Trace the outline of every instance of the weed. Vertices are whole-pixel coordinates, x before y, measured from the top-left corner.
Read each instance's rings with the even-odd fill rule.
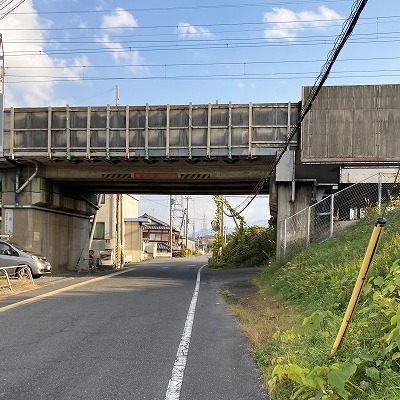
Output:
[[[321,244],[308,247],[270,266],[266,265],[255,281],[261,290],[257,296],[277,299],[280,304],[289,306],[291,324],[287,324],[283,318],[275,320],[272,328],[263,336],[259,336],[254,332],[268,322],[269,311],[253,310],[250,300],[239,303],[246,311],[236,312],[243,330],[250,337],[254,356],[263,374],[273,399],[326,399],[392,400],[400,397],[400,237],[399,229],[400,209],[387,212],[388,223],[385,227],[363,291],[341,347],[333,359],[328,357],[340,325],[365,253],[375,220],[372,216],[347,229],[337,236]],[[256,315],[257,324],[248,313]],[[270,305],[263,303],[267,310]]]

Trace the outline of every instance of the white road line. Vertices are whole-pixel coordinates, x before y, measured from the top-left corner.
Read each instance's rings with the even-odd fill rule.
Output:
[[[192,299],[190,305],[186,320],[184,329],[178,349],[172,373],[171,379],[170,379],[165,397],[165,400],[179,400],[181,388],[183,381],[183,377],[186,364],[187,358],[191,337],[192,329],[195,313],[196,306],[200,285],[200,280],[201,270],[208,264],[205,264],[198,270],[196,284]]]

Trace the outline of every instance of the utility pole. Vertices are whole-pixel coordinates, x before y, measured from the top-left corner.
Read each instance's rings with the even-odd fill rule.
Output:
[[[182,227],[183,225],[185,212],[183,208],[183,196],[179,196],[175,195],[173,198],[173,206],[172,210],[173,218],[172,216],[173,221],[172,225],[179,226],[179,240],[181,239]]]
[[[224,197],[225,196],[221,195],[221,224],[220,228],[222,236],[222,244],[225,245],[224,228]]]
[[[122,237],[123,237],[122,233],[123,229],[122,222],[123,209],[122,198],[122,194],[116,194],[116,242],[115,246],[116,258],[116,268],[122,268],[123,264],[122,243]],[[118,86],[116,84],[116,97],[115,101],[117,107],[119,104]]]
[[[170,204],[170,221],[169,234],[170,250],[171,256],[172,258],[173,248],[173,239],[172,216],[172,212],[173,202],[172,195],[169,196]]]
[[[116,233],[115,253],[116,259],[116,268],[120,268],[120,247],[119,228],[119,211],[120,205],[119,198],[119,194],[116,194],[116,215],[115,213],[116,219],[116,227],[115,225]]]
[[[189,217],[188,219],[189,213],[189,208],[188,206],[190,197],[188,196],[184,199],[186,199],[186,211],[185,228],[185,247],[188,248],[188,237],[189,231],[188,227],[189,223]]]
[[[3,135],[4,113],[4,98],[3,100],[4,94],[4,56],[3,43],[2,36],[0,33],[0,158],[3,158]]]

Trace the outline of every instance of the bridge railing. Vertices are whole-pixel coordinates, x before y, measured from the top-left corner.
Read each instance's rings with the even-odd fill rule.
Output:
[[[387,173],[378,173],[358,183],[352,185],[327,197],[307,208],[291,216],[280,222],[277,233],[279,246],[278,254],[282,256],[313,243],[319,243],[331,237],[341,230],[351,225],[356,221],[363,217],[374,208],[379,212],[385,207],[393,207],[400,199],[400,184],[394,184],[395,175]]]
[[[12,158],[30,156],[53,158],[84,158],[88,159],[103,158],[109,159],[117,157],[132,158],[169,157],[226,157],[275,155],[276,149],[285,144],[288,133],[297,121],[298,115],[298,103],[254,104],[233,104],[229,104],[144,106],[60,107],[13,109],[6,109],[4,115],[4,156]]]

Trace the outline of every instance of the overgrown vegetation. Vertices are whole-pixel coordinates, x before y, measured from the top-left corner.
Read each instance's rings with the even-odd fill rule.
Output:
[[[209,260],[209,266],[213,268],[226,268],[249,267],[259,266],[268,262],[275,256],[276,242],[276,230],[273,218],[270,220],[268,227],[255,226],[246,227],[243,217],[234,210],[223,196],[213,196],[217,207],[216,211],[215,220],[220,229],[216,232],[212,250],[212,256]],[[236,225],[234,233],[228,235],[227,240],[225,245],[223,245],[223,238],[221,222],[224,213],[223,206],[234,220]]]
[[[213,268],[226,268],[249,267],[253,267],[268,263],[275,256],[275,231],[274,227],[263,227],[254,225],[249,227],[244,227],[240,230],[237,229],[233,234],[228,237],[227,243],[218,255],[217,249],[213,252],[213,256],[209,259],[209,266]]]
[[[368,217],[335,237],[321,244],[309,247],[285,259],[264,268],[262,273],[254,280],[260,289],[258,296],[273,297],[294,310],[291,327],[286,322],[280,324],[272,335],[253,345],[252,349],[273,399],[329,399],[390,400],[400,398],[400,210],[394,210],[387,214],[387,222],[363,291],[341,347],[333,359],[329,356],[358,274],[377,217]],[[251,324],[251,318],[242,316],[253,312],[248,302],[238,299],[233,309],[242,325]],[[262,313],[258,313],[257,320],[263,317]]]

